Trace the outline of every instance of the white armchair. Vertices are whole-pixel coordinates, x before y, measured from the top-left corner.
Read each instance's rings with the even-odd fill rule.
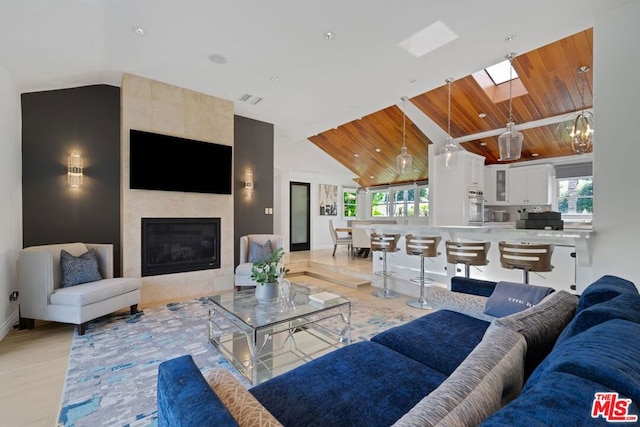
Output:
[[[129,307],[131,314],[138,313],[137,306],[140,300],[141,279],[137,278],[113,278],[113,244],[104,244],[69,243],[28,247],[19,252],[18,261],[18,274],[21,328],[34,328],[34,319],[77,324],[79,336],[84,334],[88,322],[104,315]],[[104,279],[61,288],[61,278],[60,253],[62,249],[77,257],[92,249],[96,252],[99,270]]]
[[[249,234],[240,238],[239,257],[239,264],[235,270],[235,286],[238,288],[248,286],[256,286],[256,282],[251,279],[251,269],[253,264],[251,261],[251,242],[255,243],[261,246],[265,245],[267,241],[271,241],[272,250],[283,247],[283,239],[281,235],[263,234]]]

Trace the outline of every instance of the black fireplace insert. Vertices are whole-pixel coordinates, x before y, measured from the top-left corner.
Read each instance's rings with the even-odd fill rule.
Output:
[[[220,218],[142,218],[142,254],[141,273],[143,277],[149,276],[220,268]]]

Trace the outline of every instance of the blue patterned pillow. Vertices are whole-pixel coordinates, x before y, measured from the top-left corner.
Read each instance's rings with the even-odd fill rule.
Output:
[[[269,256],[273,250],[271,240],[268,240],[262,245],[252,241],[250,244],[249,262],[254,263],[261,262]]]
[[[91,249],[87,252],[77,257],[62,249],[60,255],[60,265],[62,274],[61,281],[61,287],[68,287],[80,284],[96,281],[102,279],[99,269],[95,250]]]

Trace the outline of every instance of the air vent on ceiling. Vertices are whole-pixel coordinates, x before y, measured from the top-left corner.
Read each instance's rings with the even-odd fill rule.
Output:
[[[246,94],[239,98],[240,101],[255,105],[259,103],[264,99],[262,98],[254,95],[248,94]]]

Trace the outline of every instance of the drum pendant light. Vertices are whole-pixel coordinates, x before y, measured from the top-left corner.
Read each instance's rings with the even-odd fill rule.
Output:
[[[445,145],[440,148],[439,152],[441,161],[444,168],[449,169],[455,167],[457,159],[457,152],[459,151],[459,147],[455,143],[451,135],[451,84],[453,80],[452,78],[447,78],[446,82],[448,86],[448,113],[447,136],[446,140]]]
[[[523,134],[520,132],[515,130],[515,125],[512,113],[512,101],[513,63],[512,63],[515,53],[510,53],[505,57],[509,60],[510,66],[509,95],[509,113],[508,122],[506,126],[506,132],[499,136],[498,141],[500,157],[498,161],[511,161],[520,159],[523,140]]]
[[[397,174],[401,175],[407,172],[411,172],[412,166],[412,156],[407,152],[406,143],[406,110],[405,112],[407,96],[401,98],[403,102],[403,145],[401,149],[401,152],[396,158]]]

